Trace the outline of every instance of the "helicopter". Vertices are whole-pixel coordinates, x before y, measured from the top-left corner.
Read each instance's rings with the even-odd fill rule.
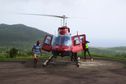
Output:
[[[43,42],[42,49],[42,50],[50,52],[52,52],[52,56],[48,57],[50,58],[46,60],[43,64],[43,66],[47,66],[52,59],[53,58],[59,56],[63,57],[66,56],[70,56],[71,60],[72,62],[73,60],[76,64],[78,68],[79,66],[79,59],[78,61],[79,57],[78,58],[77,53],[85,50],[85,47],[84,47],[86,43],[86,35],[84,34],[71,36],[70,29],[68,26],[67,27],[65,22],[67,18],[70,18],[65,16],[65,15],[60,16],[54,15],[43,15],[45,16],[49,16],[59,18],[61,18],[63,22],[62,21],[62,26],[58,28],[58,36],[50,35],[46,35]]]
[[[47,66],[51,61],[52,59],[57,57],[58,56],[64,57],[65,56],[69,56],[71,59],[72,62],[73,60],[78,68],[79,66],[79,59],[81,59],[77,56],[77,52],[78,53],[85,50],[86,42],[86,35],[84,34],[78,35],[78,32],[77,35],[71,36],[70,29],[67,25],[66,20],[66,19],[71,18],[64,15],[60,16],[56,15],[52,15],[36,14],[27,14],[30,15],[45,16],[59,18],[62,20],[62,24],[61,27],[59,27],[57,31],[58,33],[58,35],[57,36],[48,34],[46,35],[43,41],[42,48],[42,50],[49,52],[52,52],[52,56],[49,57],[43,64],[43,66]]]

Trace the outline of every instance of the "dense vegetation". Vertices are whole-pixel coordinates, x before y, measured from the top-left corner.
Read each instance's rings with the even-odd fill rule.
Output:
[[[90,48],[90,52],[91,50],[92,54],[101,55],[107,55],[116,56],[125,55],[126,53],[126,47],[114,47],[112,48]]]
[[[115,47],[111,48],[90,48],[90,50],[92,54],[95,58],[109,59],[110,59],[122,61],[126,61],[126,47]]]

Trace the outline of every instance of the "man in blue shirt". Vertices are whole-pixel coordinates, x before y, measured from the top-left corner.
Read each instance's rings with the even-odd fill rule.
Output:
[[[38,61],[38,56],[40,56],[41,52],[41,46],[39,41],[37,41],[36,44],[33,45],[32,50],[34,62],[36,65]]]

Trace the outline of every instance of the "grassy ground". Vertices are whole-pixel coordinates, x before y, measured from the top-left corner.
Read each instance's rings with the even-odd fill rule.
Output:
[[[22,56],[18,56],[11,58],[5,55],[0,55],[0,61],[26,61],[34,59],[33,58],[33,56],[32,55]],[[48,55],[43,54],[42,56],[41,54],[39,58],[42,59],[46,59],[50,56]]]
[[[98,59],[111,60],[123,62],[126,62],[126,56],[124,55],[125,56],[122,55],[118,56],[117,54],[116,56],[110,55],[102,55],[92,54],[92,55],[94,59]],[[8,57],[6,54],[0,54],[0,61],[25,61],[32,60],[33,59],[32,55],[18,56],[17,56],[13,58]],[[39,57],[42,59],[46,59],[52,54],[43,54]],[[83,54],[81,53],[79,53],[78,56],[83,57]],[[67,58],[67,57],[66,56],[66,58]]]
[[[105,59],[118,61],[126,61],[126,57],[124,56],[118,56],[106,55],[93,55],[95,59]]]

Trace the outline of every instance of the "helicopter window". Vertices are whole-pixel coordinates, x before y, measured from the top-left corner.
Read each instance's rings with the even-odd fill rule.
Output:
[[[49,36],[47,36],[45,42],[46,44],[50,44],[51,42],[51,37]]]
[[[71,40],[71,36],[67,35],[65,36],[57,36],[55,39],[54,45],[64,45],[69,46],[72,44]]]
[[[80,36],[80,41],[82,44],[84,37],[84,36]]]
[[[71,39],[72,38],[68,35],[66,36],[62,36],[61,39],[61,44],[63,45],[70,46],[72,44]]]
[[[54,46],[55,45],[60,45],[60,36],[59,36],[55,38]]]
[[[80,44],[80,41],[78,37],[74,37],[74,45],[76,45]]]

